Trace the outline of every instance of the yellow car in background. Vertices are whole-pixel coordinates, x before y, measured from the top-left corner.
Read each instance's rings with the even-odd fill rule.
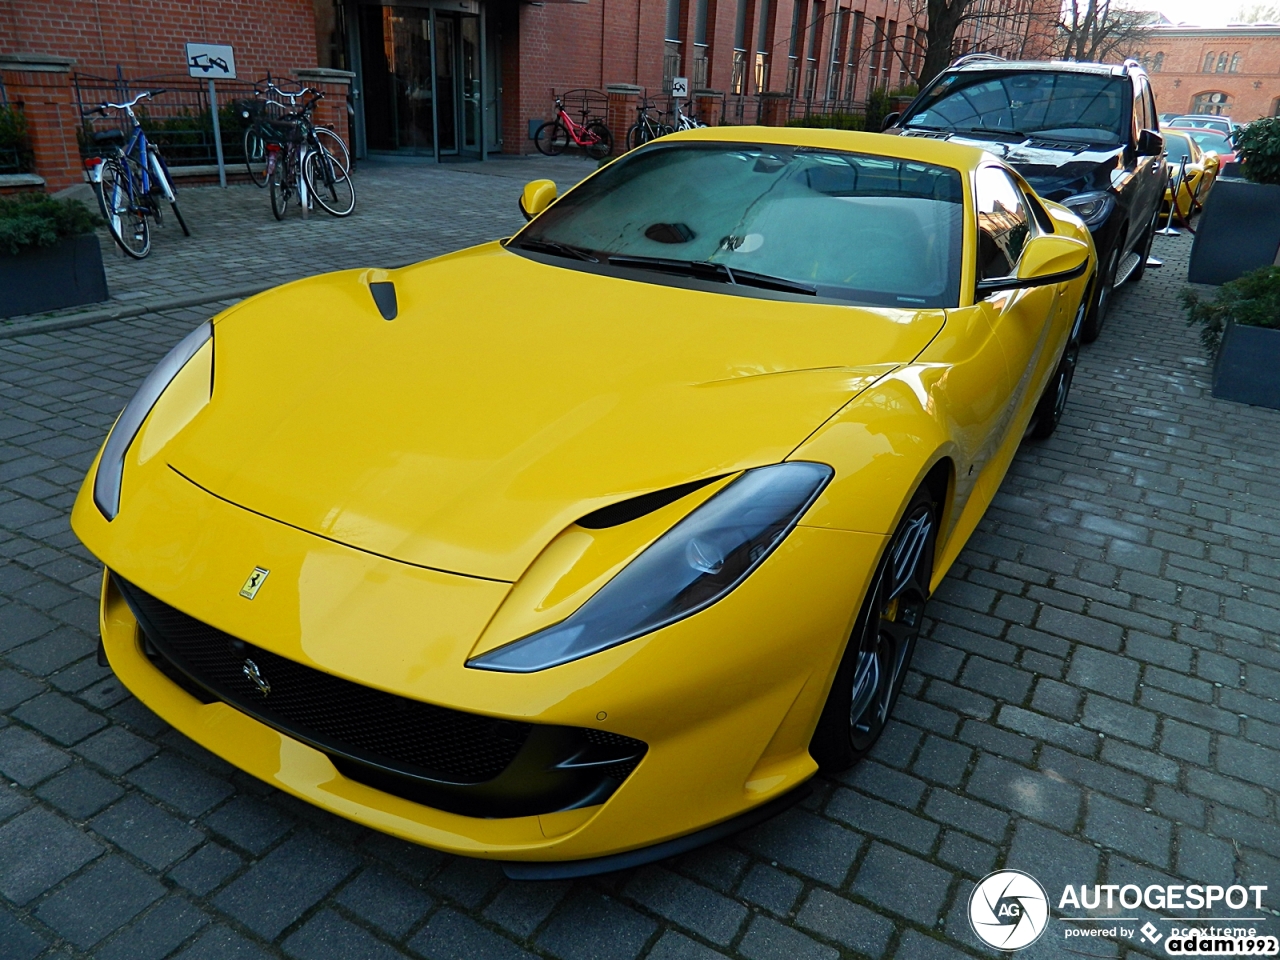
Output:
[[[559,198],[550,180],[530,183],[520,201],[531,222],[516,236],[396,270],[349,270],[295,282],[246,300],[196,328],[148,376],[111,431],[73,507],[73,529],[105,566],[100,620],[105,654],[124,685],[171,725],[240,769],[340,816],[443,851],[502,860],[513,877],[581,876],[672,855],[770,815],[797,799],[818,769],[840,770],[867,754],[886,725],[911,658],[926,603],[990,503],[1024,435],[1048,436],[1063,417],[1096,259],[1087,228],[1069,209],[1040,201],[1018,175],[981,149],[923,139],[823,130],[718,127],[667,137],[614,161]]]
[[[1166,187],[1163,203],[1166,218],[1171,212],[1175,219],[1185,219],[1202,208],[1215,181],[1221,164],[1220,158],[1216,152],[1202,150],[1191,131],[1165,128],[1161,132],[1164,141],[1172,184]],[[1178,197],[1177,210],[1173,211],[1173,188],[1178,185]]]

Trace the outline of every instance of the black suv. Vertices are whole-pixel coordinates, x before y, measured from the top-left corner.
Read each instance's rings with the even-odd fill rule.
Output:
[[[1136,60],[1119,65],[1067,62],[1010,62],[987,54],[962,57],[928,84],[902,114],[887,117],[885,133],[976,142],[1017,170],[1043,198],[1066,205],[1089,226],[1098,253],[1099,277],[1081,334],[1085,342],[1095,340],[1105,319],[1114,285],[1142,278],[1166,187],[1166,165],[1155,105],[1148,78]]]

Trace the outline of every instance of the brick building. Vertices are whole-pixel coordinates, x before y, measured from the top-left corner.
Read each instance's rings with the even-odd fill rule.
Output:
[[[891,90],[912,86],[924,58],[923,4],[901,0],[407,0],[391,5],[355,0],[279,0],[271,4],[228,0],[0,0],[0,94],[27,115],[39,170],[51,189],[79,181],[78,106],[156,85],[169,86],[168,109],[184,116],[210,113],[201,84],[185,77],[184,41],[233,44],[240,81],[223,83],[222,98],[247,94],[247,83],[267,75],[298,77],[327,91],[328,120],[347,123],[358,155],[403,153],[440,159],[479,158],[494,152],[529,152],[531,126],[549,116],[553,92],[585,87],[610,92],[608,116],[617,136],[631,123],[638,94],[663,99],[673,76],[688,76],[698,114],[712,122],[782,122],[799,112],[858,111],[873,88]],[[988,51],[1015,57],[1043,57],[1052,40],[1056,0],[977,0],[957,39],[957,52]]]
[[[1256,24],[1211,28],[1168,25],[1157,27],[1136,54],[1149,71],[1160,113],[1208,113],[1225,115],[1240,123],[1263,117],[1280,116],[1280,24]]]

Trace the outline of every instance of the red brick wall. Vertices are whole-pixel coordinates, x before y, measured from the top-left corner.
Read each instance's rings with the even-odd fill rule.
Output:
[[[234,45],[239,78],[255,80],[267,71],[284,76],[293,68],[316,66],[315,20],[311,0],[217,0],[0,0],[0,53],[32,52],[74,57],[77,71],[92,73],[112,70],[119,63],[127,73],[146,75],[186,72],[183,44],[188,41],[226,43]]]
[[[1147,62],[1159,113],[1192,112],[1195,95],[1220,91],[1228,95],[1231,101],[1225,112],[1238,124],[1280,113],[1280,28],[1198,30],[1182,28],[1155,31],[1153,36],[1143,41],[1141,48],[1130,52]],[[1228,53],[1228,66],[1237,53],[1241,56],[1235,72],[1216,72],[1217,59],[1223,51]],[[1213,71],[1204,73],[1204,58],[1211,51],[1214,55]],[[1154,60],[1157,53],[1163,53],[1160,71],[1154,70]]]

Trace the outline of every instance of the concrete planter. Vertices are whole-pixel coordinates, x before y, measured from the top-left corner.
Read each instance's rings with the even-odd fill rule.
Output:
[[[1280,367],[1280,329],[1240,325],[1228,322],[1215,360],[1212,395],[1216,398],[1276,409],[1280,409],[1280,376],[1276,376]]]
[[[106,300],[109,295],[98,238],[91,233],[65,239],[53,247],[35,247],[16,255],[0,255],[0,317],[10,317],[43,312]]]
[[[1220,285],[1259,268],[1275,264],[1280,247],[1280,185],[1262,184],[1233,179],[1222,179],[1214,185],[1197,228],[1191,254],[1188,279],[1192,282]]]

